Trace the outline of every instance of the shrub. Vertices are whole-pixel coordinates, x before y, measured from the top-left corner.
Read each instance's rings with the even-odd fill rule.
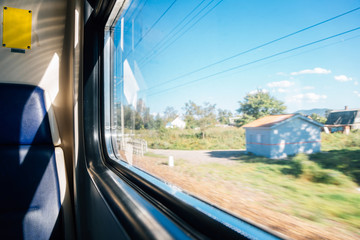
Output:
[[[324,169],[320,169],[320,170],[313,172],[312,179],[310,179],[314,182],[321,183],[338,185],[342,185],[345,176],[339,172],[334,170]]]
[[[351,180],[341,172],[334,170],[326,169],[322,169],[316,162],[310,161],[308,155],[304,154],[298,154],[290,161],[292,161],[290,165],[291,167],[290,171],[294,176],[303,178],[313,182],[319,183],[339,185],[348,185],[353,184]]]
[[[351,173],[352,176],[357,183],[360,183],[360,169],[355,169],[357,170],[353,170]]]
[[[296,177],[298,177],[303,174],[303,160],[304,162],[303,156],[299,155],[297,155],[292,159],[288,173],[294,175]]]

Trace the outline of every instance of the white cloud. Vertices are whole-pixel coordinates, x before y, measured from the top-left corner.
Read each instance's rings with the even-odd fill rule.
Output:
[[[330,74],[331,72],[331,70],[329,70],[322,68],[317,67],[317,68],[312,69],[308,69],[302,70],[298,72],[292,72],[291,75],[295,75],[308,74]]]
[[[259,91],[263,93],[268,93],[269,91],[265,89],[260,89],[258,90],[254,90],[249,92],[250,95],[253,95],[259,92]]]
[[[353,79],[350,77],[345,76],[347,75],[337,75],[339,76],[334,76],[334,79],[338,81],[343,82],[351,81]]]
[[[312,90],[316,88],[312,86],[306,86],[302,88],[304,89],[302,90]]]
[[[355,85],[357,86],[359,84],[358,81],[355,81],[354,84]]]
[[[277,72],[276,74],[280,76],[287,76],[287,74],[283,72]]]
[[[283,88],[279,88],[278,91],[279,93],[283,93],[288,92],[288,90]]]
[[[353,91],[353,93],[359,97],[360,97],[360,93],[357,91]]]
[[[294,83],[294,82],[287,81],[285,80],[286,81],[271,82],[267,84],[268,87],[272,87],[287,88],[295,84]]]
[[[308,102],[313,102],[311,103],[318,102],[320,100],[326,99],[328,97],[325,95],[321,95],[314,93],[307,93],[303,94],[300,94],[292,96],[292,99],[291,97],[290,101],[299,102],[305,101]]]

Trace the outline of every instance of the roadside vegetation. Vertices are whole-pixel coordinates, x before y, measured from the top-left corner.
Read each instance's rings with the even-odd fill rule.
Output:
[[[285,171],[295,176],[315,174],[314,181],[330,181],[331,176],[338,176],[332,170],[340,172],[348,176],[360,185],[360,131],[352,131],[348,136],[341,133],[326,134],[322,132],[322,152],[309,155],[309,156],[302,154],[298,156],[289,158],[291,168]],[[241,149],[245,149],[245,133],[244,129],[235,127],[229,127],[223,128],[219,127],[215,127],[207,130],[206,138],[202,138],[202,134],[200,130],[190,129],[178,130],[180,129],[167,129],[163,128],[159,130],[141,130],[137,133],[148,142],[148,147],[154,149],[192,150],[218,150]],[[271,160],[264,158],[264,162],[270,163],[277,162],[282,162],[285,160]]]
[[[260,222],[268,227],[295,239],[360,239],[360,194],[359,190],[360,180],[360,131],[352,131],[348,136],[341,133],[329,134],[322,133],[322,152],[310,155],[300,154],[281,160],[272,160],[267,158],[244,153],[236,158],[225,162],[198,163],[189,159],[176,159],[174,168],[168,168],[167,163],[167,157],[148,153],[145,161],[137,163],[139,167],[166,181],[178,186],[186,191],[241,217],[246,217],[256,222]],[[235,128],[210,128],[206,139],[197,136],[198,131],[191,129],[185,130],[165,129],[160,133],[153,132],[146,137],[150,147],[168,149],[190,149],[194,146],[198,149],[208,149],[211,155],[211,149],[245,149],[245,141],[243,129]],[[170,139],[167,146],[160,145],[165,139]],[[233,136],[240,136],[236,144]]]
[[[306,155],[300,155],[288,161],[274,161],[268,162],[266,158],[244,155],[232,164],[228,165],[217,163],[206,164],[196,167],[189,161],[182,161],[179,170],[198,181],[211,185],[216,188],[230,189],[226,195],[218,196],[224,199],[225,203],[213,197],[217,200],[216,204],[237,213],[239,216],[243,216],[243,208],[234,208],[230,205],[237,202],[236,198],[242,196],[241,189],[253,189],[252,201],[257,201],[258,207],[273,211],[263,218],[271,226],[278,225],[275,229],[279,228],[287,235],[299,239],[346,239],[351,239],[356,236],[360,238],[360,194],[357,189],[357,184],[353,182],[351,178],[341,172],[322,168],[314,162],[308,160]],[[299,226],[300,236],[293,233],[288,233],[285,226],[289,223],[289,216],[295,217],[293,221],[303,220],[303,224],[295,223]],[[306,224],[310,224],[320,232],[315,238],[309,233]],[[349,236],[338,234],[331,230],[335,227],[349,232]],[[276,219],[276,223],[272,222],[275,215],[281,218],[282,215],[287,215],[286,222],[281,223],[283,219]],[[200,193],[206,199],[213,203],[212,197],[205,193]],[[333,237],[327,235],[327,231],[332,232]],[[191,192],[198,196],[200,192]],[[288,170],[296,170],[292,172]]]
[[[225,127],[227,128],[216,127],[206,130],[206,136],[207,137],[203,138],[203,132],[199,129],[186,129],[182,130],[178,129],[169,129],[163,128],[159,130],[141,130],[138,132],[139,136],[147,141],[149,147],[155,149],[165,149],[188,150],[212,150],[223,149],[221,150],[230,149],[245,149],[245,133],[244,129],[239,128],[235,127]]]
[[[172,184],[197,197],[237,215],[262,224],[291,238],[298,239],[360,239],[360,131],[352,131],[348,136],[341,133],[321,134],[322,142],[321,152],[309,155],[300,154],[279,160],[274,160],[250,154],[240,153],[233,157],[219,157],[219,151],[211,150],[246,150],[245,133],[242,125],[266,115],[283,113],[286,109],[282,102],[275,99],[266,92],[259,90],[255,93],[249,93],[239,104],[236,126],[228,126],[232,113],[226,110],[218,109],[216,114],[216,106],[209,103],[198,105],[191,101],[185,103],[183,119],[186,123],[186,129],[167,128],[169,123],[179,116],[175,109],[168,107],[162,115],[158,114],[155,118],[150,115],[150,110],[142,104],[138,106],[136,113],[125,107],[125,127],[134,130],[138,137],[146,140],[150,149],[184,150],[208,150],[207,154],[214,157],[208,160],[175,158],[175,167],[167,166],[168,156],[156,154],[151,151],[134,160],[134,165]],[[314,114],[310,116],[315,120],[324,123],[326,118]],[[126,120],[133,118],[133,122]]]

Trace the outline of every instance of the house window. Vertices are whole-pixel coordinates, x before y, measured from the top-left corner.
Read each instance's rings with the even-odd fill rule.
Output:
[[[264,137],[260,134],[256,134],[256,143],[262,143],[262,139]]]

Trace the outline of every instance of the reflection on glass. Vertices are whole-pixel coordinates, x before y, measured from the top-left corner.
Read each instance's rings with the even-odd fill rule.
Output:
[[[358,61],[360,54],[360,4],[355,1],[245,1],[227,0],[169,1],[138,0],[131,2],[116,24],[113,34],[114,48],[113,92],[114,96],[114,120],[119,160],[127,162],[239,217],[249,219],[294,239],[360,239],[360,131],[355,129],[360,128],[360,66]]]

